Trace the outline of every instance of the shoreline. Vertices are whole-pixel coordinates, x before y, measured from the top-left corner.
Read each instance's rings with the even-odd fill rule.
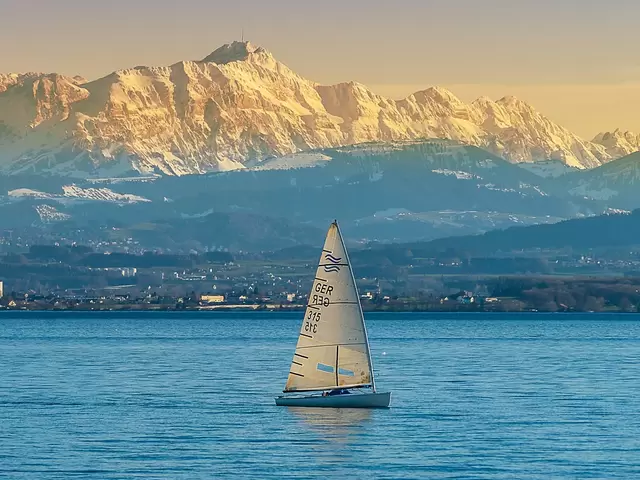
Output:
[[[173,305],[157,305],[141,304],[119,305],[89,305],[85,304],[73,306],[42,308],[42,306],[16,306],[10,307],[4,306],[0,307],[0,316],[5,312],[127,312],[135,313],[140,312],[258,312],[303,312],[308,308],[304,305],[261,304],[249,305],[243,304],[196,306],[189,306],[177,307]],[[511,310],[502,308],[476,308],[465,306],[458,308],[423,308],[407,306],[384,307],[363,305],[363,313],[471,313],[510,314],[517,313],[540,314],[584,314],[588,313],[605,314],[633,314],[638,312],[628,311],[612,308],[608,308],[597,311],[575,310],[542,311],[535,309],[527,309]]]

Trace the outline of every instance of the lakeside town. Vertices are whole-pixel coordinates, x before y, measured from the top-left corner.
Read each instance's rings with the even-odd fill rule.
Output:
[[[77,245],[33,245],[21,253],[6,253],[0,257],[0,309],[6,310],[298,310],[306,307],[317,263],[315,249],[258,254],[243,254],[215,251],[185,254],[172,254],[146,251],[141,253],[97,252],[91,248]],[[564,264],[547,258],[467,259],[452,256],[399,258],[366,250],[354,250],[352,258],[363,311],[454,311],[635,312],[640,310],[640,275],[633,273],[638,264],[635,258],[619,261],[605,256],[565,255]],[[547,270],[551,263],[556,271]]]
[[[46,295],[31,291],[26,293],[13,292],[0,298],[0,310],[85,310],[89,311],[100,310],[237,310],[302,310],[307,307],[308,298],[307,294],[284,293],[271,296],[251,292],[247,295],[203,294],[194,293],[184,296],[159,295],[155,292],[151,293],[138,292],[137,296],[129,293],[94,294],[94,293],[61,295],[51,294]],[[472,292],[464,291],[444,297],[412,298],[377,294],[368,291],[361,296],[361,303],[364,311],[475,311],[480,310],[484,311],[499,310],[499,305],[504,305],[504,300],[476,295]]]

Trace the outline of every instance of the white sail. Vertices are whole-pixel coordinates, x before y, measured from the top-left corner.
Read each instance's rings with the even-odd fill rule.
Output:
[[[337,223],[333,223],[329,228],[303,320],[297,345],[284,392],[322,390],[340,387],[344,388],[374,386],[368,341],[358,293],[346,250]]]

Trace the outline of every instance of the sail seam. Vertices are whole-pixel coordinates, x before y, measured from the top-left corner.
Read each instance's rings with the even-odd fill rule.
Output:
[[[307,346],[303,346],[297,347],[300,349],[305,349],[316,348],[325,347],[346,346],[367,345],[364,343],[341,343],[339,344],[327,344],[317,345]]]
[[[328,304],[331,305],[357,305],[358,303],[359,302],[341,301],[335,301]],[[311,308],[315,310],[320,310],[320,307],[316,305],[307,305],[307,308]]]

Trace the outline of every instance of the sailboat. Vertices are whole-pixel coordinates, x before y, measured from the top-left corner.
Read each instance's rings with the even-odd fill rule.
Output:
[[[368,339],[363,313],[355,280],[341,233],[336,220],[329,228],[309,298],[283,395],[275,398],[277,406],[352,408],[389,408],[391,392],[382,393],[377,392],[375,383]]]

